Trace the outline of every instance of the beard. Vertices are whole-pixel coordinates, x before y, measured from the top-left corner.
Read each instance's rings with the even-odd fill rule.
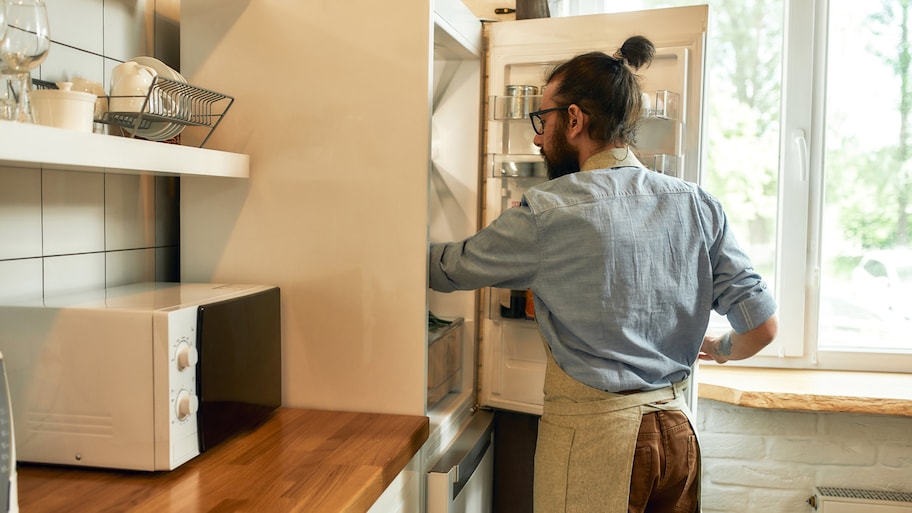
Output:
[[[566,129],[561,129],[554,135],[554,139],[547,154],[543,146],[540,151],[542,155],[547,169],[549,179],[554,179],[580,171],[579,156],[578,150],[571,146],[566,136]]]

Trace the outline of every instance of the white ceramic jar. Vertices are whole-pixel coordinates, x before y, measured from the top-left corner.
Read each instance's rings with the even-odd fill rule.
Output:
[[[89,93],[70,90],[72,83],[61,82],[57,84],[60,89],[47,89],[33,90],[30,96],[32,109],[37,123],[43,125],[91,133],[93,128],[96,95]]]

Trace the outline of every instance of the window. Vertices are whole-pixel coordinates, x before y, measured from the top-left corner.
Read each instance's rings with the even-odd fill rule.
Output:
[[[703,0],[549,0],[552,17],[709,3],[711,10],[706,62],[704,150],[701,183],[724,203],[736,232],[758,269],[771,284],[779,302],[780,336],[751,365],[866,370],[907,371],[912,368],[912,161],[912,24],[907,0],[860,2],[853,0]]]

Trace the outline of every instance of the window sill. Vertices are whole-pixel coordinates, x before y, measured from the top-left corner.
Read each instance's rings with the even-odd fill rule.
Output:
[[[746,407],[794,410],[895,415],[912,417],[912,374],[867,372],[727,367],[710,364],[701,364],[697,373],[698,397]]]

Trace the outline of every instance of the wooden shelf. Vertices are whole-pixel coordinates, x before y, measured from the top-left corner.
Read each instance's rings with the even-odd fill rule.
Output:
[[[775,409],[912,416],[912,374],[881,373],[869,372],[731,367],[712,365],[701,365],[697,372],[698,390],[699,397],[746,407]]]
[[[249,155],[106,135],[85,133],[37,125],[0,121],[0,166],[27,167],[126,174],[143,174],[182,175],[245,178],[249,178]]]

